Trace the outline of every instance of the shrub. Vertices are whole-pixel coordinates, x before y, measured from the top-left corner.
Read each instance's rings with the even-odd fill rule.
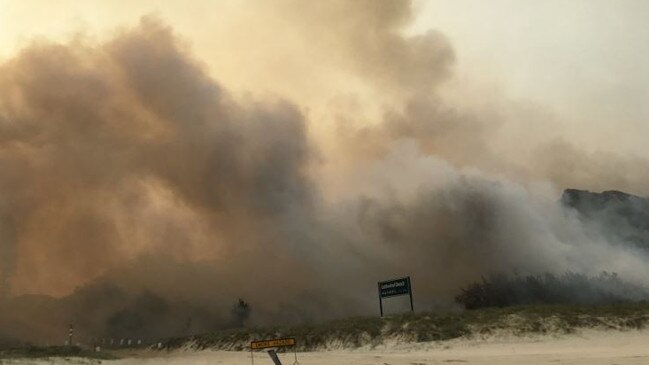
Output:
[[[516,276],[495,275],[488,278],[483,277],[481,281],[472,283],[462,290],[460,294],[455,297],[456,302],[463,305],[468,309],[491,307],[503,307],[519,305],[550,304],[610,304],[631,301],[643,300],[649,298],[649,293],[646,288],[622,281],[616,273],[603,272],[596,276],[591,277],[571,272],[567,272],[559,277],[549,273],[540,275]]]

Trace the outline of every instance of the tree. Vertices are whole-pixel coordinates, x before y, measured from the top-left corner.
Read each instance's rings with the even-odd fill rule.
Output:
[[[232,314],[236,327],[243,327],[245,323],[250,316],[251,312],[251,308],[249,304],[245,301],[243,299],[239,298],[235,304],[232,309]]]

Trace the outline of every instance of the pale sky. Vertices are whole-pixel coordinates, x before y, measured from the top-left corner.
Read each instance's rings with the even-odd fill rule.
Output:
[[[600,133],[597,137],[604,146],[624,148],[630,146],[612,146],[608,138],[617,139],[629,134],[628,128],[638,128],[634,146],[641,147],[649,131],[649,29],[647,21],[649,2],[638,0],[609,1],[599,0],[502,0],[492,1],[468,0],[454,1],[432,0],[423,2],[422,11],[415,27],[418,31],[433,26],[443,31],[450,39],[458,54],[459,70],[470,74],[474,81],[481,75],[487,79],[496,77],[503,83],[506,94],[512,97],[532,100],[557,109],[563,117],[569,119],[573,129],[586,128],[593,123],[598,124]]]

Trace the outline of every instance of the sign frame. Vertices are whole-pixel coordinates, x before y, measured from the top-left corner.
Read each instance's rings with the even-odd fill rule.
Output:
[[[254,365],[254,350],[261,350],[269,348],[289,347],[294,346],[295,363],[297,364],[297,351],[296,347],[297,342],[294,337],[286,337],[284,338],[279,338],[262,340],[252,341],[250,342],[250,346],[251,364]],[[268,353],[271,358],[274,362],[277,356],[273,350],[274,357],[271,353],[272,350],[268,352]]]
[[[379,302],[380,316],[383,317],[383,306],[382,301],[384,298],[388,298],[406,295],[409,295],[411,312],[414,312],[413,300],[412,291],[412,286],[410,276],[400,278],[377,282]]]
[[[269,339],[265,340],[251,341],[250,346],[251,350],[259,350],[269,348],[286,347],[291,346],[295,346],[296,342],[295,338],[287,338]]]

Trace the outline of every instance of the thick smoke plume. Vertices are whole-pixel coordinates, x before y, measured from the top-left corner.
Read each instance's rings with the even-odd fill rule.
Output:
[[[4,299],[0,327],[16,339],[60,341],[68,323],[75,323],[81,337],[139,336],[148,338],[191,333],[229,327],[231,306],[239,296],[251,303],[253,323],[300,322],[375,311],[375,281],[406,274],[413,276],[417,309],[449,305],[461,286],[488,274],[574,271],[591,275],[607,269],[639,284],[646,281],[645,254],[612,242],[604,235],[583,225],[576,212],[559,206],[560,191],[567,183],[588,188],[603,186],[646,193],[648,176],[646,160],[621,156],[594,156],[564,142],[545,141],[527,158],[502,141],[499,131],[507,126],[493,110],[462,109],[445,101],[440,91],[451,77],[455,57],[451,45],[440,32],[405,37],[402,31],[413,20],[409,1],[284,2],[251,16],[299,34],[286,42],[322,61],[323,73],[334,74],[360,96],[343,96],[310,111],[314,97],[283,93],[285,97],[237,96],[218,83],[163,21],[145,16],[138,25],[99,43],[78,39],[65,45],[39,40],[0,65],[0,294]]]

